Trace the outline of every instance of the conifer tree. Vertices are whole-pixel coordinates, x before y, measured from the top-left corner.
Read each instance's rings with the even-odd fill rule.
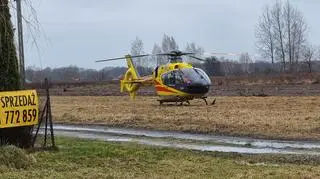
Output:
[[[10,19],[11,17],[8,5],[8,0],[0,0],[0,91],[18,90],[20,88],[20,84],[18,68],[18,64],[16,51],[14,43],[14,36],[13,27]]]
[[[17,55],[15,46],[14,41],[14,34],[9,7],[8,0],[0,0],[0,91],[9,91],[16,90],[20,89],[20,79],[19,75]],[[0,128],[0,145],[9,144],[13,144],[22,147],[27,147],[30,145],[32,137],[31,132],[33,128],[32,126],[28,126],[24,127]]]

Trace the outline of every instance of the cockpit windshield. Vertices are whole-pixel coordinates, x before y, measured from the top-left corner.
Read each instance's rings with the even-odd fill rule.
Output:
[[[202,69],[196,68],[185,68],[180,70],[182,73],[183,78],[184,76],[184,80],[189,80],[190,82],[194,84],[197,83],[205,85],[211,85],[211,81],[210,79]]]
[[[194,85],[194,84],[203,85],[211,85],[211,81],[204,71],[198,68],[184,68],[182,69],[178,69],[165,74],[162,77],[164,84],[171,86],[173,86],[181,84]]]

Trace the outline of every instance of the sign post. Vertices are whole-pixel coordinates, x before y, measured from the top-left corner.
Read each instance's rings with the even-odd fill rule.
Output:
[[[47,139],[48,123],[49,121],[51,137],[51,142],[52,148],[55,148],[55,142],[53,128],[53,123],[52,119],[51,106],[49,90],[49,82],[47,78],[45,78],[45,86],[47,97],[41,116],[39,121],[38,126],[33,139],[32,146],[34,146],[36,141],[37,136],[40,129],[40,127],[43,121],[45,120],[44,139],[43,148],[46,148],[47,144]]]

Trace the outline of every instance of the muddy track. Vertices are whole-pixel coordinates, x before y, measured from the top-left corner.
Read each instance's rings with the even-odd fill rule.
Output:
[[[290,154],[305,155],[320,156],[320,142],[304,141],[273,140],[267,140],[250,138],[240,137],[221,136],[202,134],[196,134],[180,132],[157,131],[151,130],[131,129],[100,126],[69,125],[68,125],[55,124],[54,129],[55,135],[99,140],[121,142],[134,142],[140,144],[164,147],[188,149],[200,151],[237,152],[235,153],[254,154]]]

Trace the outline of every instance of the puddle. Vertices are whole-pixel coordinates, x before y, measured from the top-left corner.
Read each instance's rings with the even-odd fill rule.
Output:
[[[220,136],[201,134],[196,134],[180,132],[157,131],[151,130],[116,128],[101,126],[87,126],[54,124],[54,131],[56,135],[75,137],[89,139],[95,139],[107,141],[126,142],[134,142],[140,144],[156,146],[169,147],[202,151],[232,152],[254,154],[276,153],[283,154],[297,154],[320,155],[320,142],[291,141],[255,139],[253,138],[240,137]],[[201,144],[200,142],[206,142]]]

